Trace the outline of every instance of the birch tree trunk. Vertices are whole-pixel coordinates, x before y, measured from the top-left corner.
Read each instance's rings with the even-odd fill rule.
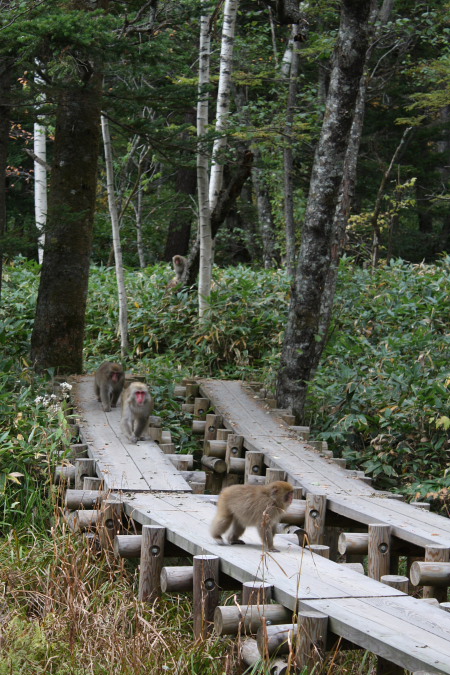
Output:
[[[209,81],[209,65],[210,43],[209,20],[202,16],[201,23],[199,92],[197,132],[200,143],[197,159],[198,191],[199,195],[200,245],[199,292],[199,318],[202,324],[209,316],[209,300],[212,276],[213,252],[213,239],[211,231],[211,214],[217,204],[223,180],[223,159],[220,155],[227,146],[226,130],[228,125],[231,85],[232,61],[238,0],[225,0],[220,59],[220,70],[216,114],[216,139],[213,146],[210,181],[208,187],[208,156],[204,143],[202,148],[201,138],[205,136],[208,108],[204,93],[205,86]]]
[[[107,188],[108,202],[111,220],[116,275],[118,290],[119,312],[119,327],[121,342],[121,353],[122,359],[126,357],[128,350],[128,321],[127,298],[124,277],[118,213],[114,191],[114,179],[113,162],[111,142],[109,130],[109,126],[107,118],[102,113],[101,118],[101,124],[104,148],[107,183]]]
[[[345,158],[358,91],[366,54],[370,0],[342,0],[340,27],[335,51],[325,114],[319,141],[314,158],[307,206],[295,281],[293,287],[277,385],[278,404],[282,407],[291,407],[297,419],[302,421],[308,384],[313,373],[316,341],[319,337],[320,308],[330,262],[333,237],[333,222],[341,185]]]
[[[10,57],[3,55],[0,59],[0,175],[6,176],[10,127],[10,97],[13,75],[14,60]],[[0,185],[0,301],[1,301],[3,266],[3,237],[6,231],[7,212],[6,211],[6,182],[4,178]]]
[[[197,137],[198,141],[197,158],[197,180],[199,220],[200,257],[198,295],[199,313],[200,324],[206,320],[208,316],[212,271],[212,241],[209,200],[209,188],[208,167],[209,163],[207,143],[205,138],[208,120],[208,95],[207,88],[209,84],[210,58],[210,44],[209,15],[202,15],[200,21],[199,83],[198,88],[197,121]]]
[[[228,125],[231,89],[232,62],[233,58],[235,29],[238,6],[238,0],[225,0],[220,61],[220,68],[216,114],[216,132],[217,136],[214,142],[211,166],[209,192],[209,201],[210,213],[215,208],[222,185],[223,175],[223,159],[219,154],[227,147],[227,139],[226,132]]]
[[[38,260],[40,264],[42,263],[45,240],[45,228],[47,217],[47,179],[46,156],[46,127],[39,121],[34,123],[34,154],[35,158],[34,163],[34,186],[35,220],[38,233]],[[42,79],[37,75],[35,75],[35,82],[42,83]],[[46,98],[42,94],[39,99],[42,103]]]
[[[284,206],[285,222],[286,244],[286,264],[288,273],[290,277],[294,277],[295,272],[296,244],[294,214],[294,177],[293,175],[294,167],[292,146],[293,142],[293,124],[297,93],[298,70],[299,64],[298,45],[296,38],[298,31],[298,25],[292,26],[292,51],[290,64],[289,83],[289,88],[286,115],[285,134],[283,151],[284,169]]]

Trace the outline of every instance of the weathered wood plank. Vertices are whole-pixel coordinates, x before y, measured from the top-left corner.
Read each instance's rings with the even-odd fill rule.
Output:
[[[188,496],[167,494],[159,496],[153,495],[137,495],[126,509],[133,518],[143,524],[158,524],[166,527],[168,540],[192,554],[204,553],[221,556],[221,571],[242,582],[259,579],[274,585],[277,601],[294,610],[296,598],[342,597],[399,595],[400,591],[388,587],[304,549],[292,545],[281,537],[274,538],[280,553],[262,553],[261,542],[254,528],[249,528],[243,536],[246,546],[218,546],[208,532],[216,507],[205,499],[198,499],[196,495]]]
[[[450,545],[450,520],[399,501],[387,498],[341,468],[295,437],[283,420],[264,408],[263,403],[245,389],[241,382],[231,381],[200,380],[200,388],[203,394],[209,398],[213,407],[224,419],[233,432],[244,436],[246,449],[264,451],[266,465],[284,470],[288,480],[292,480],[307,492],[327,495],[327,508],[331,511],[364,524],[379,523],[391,525],[393,535],[408,542],[423,546],[434,544]]]
[[[329,629],[383,658],[411,671],[424,670],[429,673],[450,674],[450,622],[440,608],[429,605],[407,595],[396,598],[370,598],[356,599],[342,598],[338,600],[330,599],[306,601],[300,605],[326,613],[329,617]]]
[[[423,669],[431,673],[450,673],[450,615],[378,582],[298,547],[289,545],[281,538],[275,538],[279,553],[262,554],[259,539],[251,528],[244,533],[245,546],[218,546],[209,535],[208,526],[214,512],[214,505],[206,499],[195,495],[139,495],[125,508],[138,522],[159,524],[166,527],[167,538],[192,554],[220,555],[220,569],[241,582],[259,579],[273,585],[273,599],[293,611],[299,599],[302,607],[318,610],[328,615],[332,631],[379,655],[412,671]]]
[[[73,400],[81,413],[80,427],[85,441],[88,445],[88,455],[96,461],[98,475],[104,479],[106,490],[139,491],[172,491],[191,492],[191,488],[154,441],[142,441],[136,444],[130,444],[120,430],[120,409],[116,408],[105,414],[94,396],[93,376],[85,376],[77,379],[72,391]]]

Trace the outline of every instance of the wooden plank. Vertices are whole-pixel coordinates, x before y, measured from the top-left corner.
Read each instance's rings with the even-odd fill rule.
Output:
[[[329,616],[332,631],[379,655],[412,671],[422,669],[432,673],[450,673],[450,615],[378,582],[300,548],[287,544],[280,538],[275,539],[280,552],[263,555],[258,537],[250,527],[243,536],[247,546],[218,546],[211,538],[207,529],[214,512],[214,505],[204,498],[193,495],[136,495],[135,499],[125,506],[126,511],[141,523],[152,523],[165,526],[168,539],[193,555],[200,553],[221,556],[221,570],[239,581],[262,580],[273,585],[273,596],[275,601],[293,610],[299,599],[304,607],[321,611]]]
[[[420,600],[405,595],[398,598],[366,598],[358,599],[350,598],[314,600],[304,602],[300,605],[323,612],[329,616],[329,630],[388,660],[411,671],[424,670],[428,673],[450,674],[450,617],[438,607],[428,605]]]
[[[401,592],[384,585],[297,546],[276,536],[275,540],[280,553],[262,553],[261,542],[254,528],[248,528],[243,536],[246,546],[222,546],[217,544],[208,532],[215,510],[215,506],[197,495],[151,495],[137,495],[125,508],[134,519],[143,524],[158,524],[166,527],[167,539],[192,554],[206,553],[221,556],[221,570],[241,582],[257,579],[273,584],[276,600],[293,610],[298,598],[378,596],[401,595]]]
[[[73,399],[81,414],[80,427],[84,439],[88,444],[88,455],[96,461],[97,474],[104,479],[106,490],[117,490],[138,492],[145,491],[172,491],[191,492],[191,488],[171,462],[162,452],[157,444],[152,441],[143,441],[136,444],[130,444],[120,430],[120,409],[117,408],[106,414],[94,396],[93,376],[85,376],[77,379],[72,391]]]
[[[376,523],[392,525],[392,534],[406,541],[422,546],[433,544],[450,545],[450,520],[393,499],[389,499],[323,457],[304,442],[296,439],[283,420],[264,408],[261,401],[245,390],[240,382],[230,381],[200,380],[200,389],[211,401],[211,405],[222,415],[234,432],[245,436],[245,445],[248,449],[264,451],[267,466],[285,470],[288,479],[303,487],[306,492],[327,495],[327,508],[340,515],[345,516],[363,524]]]

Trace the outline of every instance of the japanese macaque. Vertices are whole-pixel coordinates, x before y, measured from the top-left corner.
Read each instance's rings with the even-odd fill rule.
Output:
[[[121,424],[122,430],[132,443],[136,443],[144,434],[148,428],[149,421],[154,405],[153,399],[150,393],[147,385],[141,382],[132,382],[124,392],[122,398],[122,411]]]
[[[168,284],[169,288],[173,288],[182,282],[182,278],[187,265],[187,261],[185,257],[180,255],[174,255],[172,261],[173,267],[176,275]]]
[[[112,408],[116,407],[119,397],[123,389],[125,377],[124,371],[122,365],[117,363],[106,361],[100,365],[95,374],[95,391],[98,401],[101,401],[104,411],[109,412]]]
[[[278,551],[274,547],[273,540],[277,524],[293,500],[293,487],[290,483],[283,481],[276,481],[267,485],[233,485],[224,489],[219,496],[216,514],[211,526],[211,534],[219,544],[223,544],[222,535],[231,528],[228,537],[228,544],[245,544],[240,538],[247,526],[256,526],[263,543],[263,548],[270,551]]]

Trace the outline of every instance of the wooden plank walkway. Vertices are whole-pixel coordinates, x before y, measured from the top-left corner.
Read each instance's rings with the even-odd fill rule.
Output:
[[[90,457],[96,461],[97,473],[122,501],[126,513],[139,523],[165,526],[167,539],[192,555],[210,554],[220,557],[220,570],[240,582],[260,580],[274,584],[274,600],[291,609],[298,607],[319,610],[328,615],[331,631],[392,662],[413,671],[450,675],[450,614],[292,544],[277,536],[275,540],[280,552],[263,553],[257,533],[251,528],[244,533],[245,546],[218,546],[208,532],[215,509],[214,497],[190,494],[191,489],[155,443],[148,441],[134,445],[127,443],[121,432],[119,409],[105,414],[94,396],[92,377],[80,377],[73,389],[73,398],[80,415],[80,429]],[[246,438],[245,447],[263,451],[268,465],[284,469],[290,478],[310,492],[327,494],[329,509],[363,523],[380,522],[390,524],[396,536],[424,546],[428,543],[450,543],[450,529],[445,519],[391,499],[382,498],[371,488],[324,458],[294,437],[285,424],[270,413],[236,382],[201,381],[202,392],[226,421],[228,427]]]
[[[274,586],[274,600],[293,610],[299,601],[301,608],[316,609],[328,615],[331,631],[388,660],[412,671],[424,670],[428,673],[450,673],[450,614],[351,570],[294,545],[287,544],[279,536],[274,537],[279,553],[262,553],[258,537],[251,527],[243,536],[247,546],[218,546],[210,536],[208,530],[215,508],[205,497],[194,495],[136,495],[134,500],[125,504],[126,513],[141,523],[165,526],[167,539],[193,555],[216,555],[220,557],[220,570],[241,582],[255,580],[266,581]]]
[[[130,492],[155,491],[172,491],[191,492],[191,488],[171,462],[163,453],[156,442],[150,441],[141,441],[136,444],[129,443],[120,428],[120,406],[105,414],[101,405],[96,399],[94,392],[94,380],[92,375],[76,378],[72,392],[72,399],[80,414],[80,429],[88,448],[89,457],[96,461],[98,475],[104,478],[105,490],[120,490]]]
[[[209,398],[216,413],[222,415],[226,426],[245,438],[244,446],[248,449],[264,452],[266,465],[284,470],[290,480],[308,492],[327,495],[327,509],[365,525],[375,523],[389,524],[393,535],[405,541],[422,546],[439,544],[450,547],[450,519],[422,510],[395,499],[389,499],[326,458],[297,438],[284,421],[271,412],[238,381],[199,380],[202,396]]]

